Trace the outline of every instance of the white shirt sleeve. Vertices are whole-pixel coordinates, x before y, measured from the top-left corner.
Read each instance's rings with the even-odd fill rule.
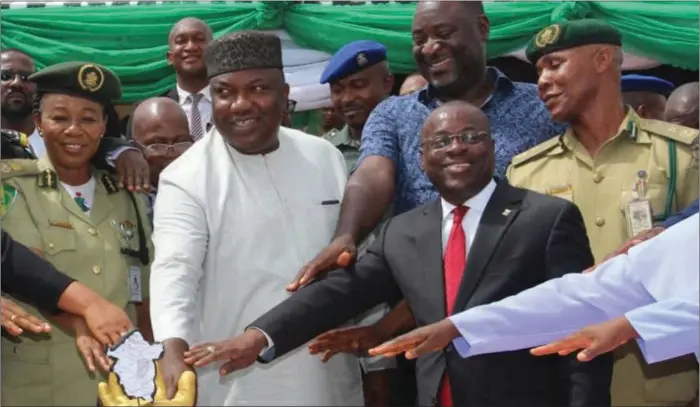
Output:
[[[153,238],[155,250],[155,257],[151,267],[150,284],[150,304],[152,324],[155,340],[161,342],[170,338],[180,338],[191,344],[195,339],[194,324],[199,285],[203,274],[203,263],[207,249],[209,232],[203,205],[194,197],[173,181],[161,175],[154,211],[154,229]]]
[[[599,323],[633,309],[655,301],[634,274],[629,272],[630,259],[624,255],[614,258],[598,267],[595,271],[585,274],[568,274],[560,278],[554,279],[500,301],[470,309],[450,317],[462,336],[452,341],[462,358],[482,354],[516,350],[541,345],[568,335],[587,325]]]
[[[640,336],[637,341],[642,352],[648,363],[655,363],[692,353],[696,354],[696,358],[700,358],[700,352],[699,348],[700,340],[699,334],[700,328],[700,322],[698,316],[698,303],[697,299],[693,302],[678,300],[667,300],[641,307],[628,312],[625,316],[635,330]]]

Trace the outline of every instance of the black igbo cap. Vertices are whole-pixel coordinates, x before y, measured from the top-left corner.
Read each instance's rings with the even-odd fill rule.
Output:
[[[283,68],[281,40],[272,34],[255,31],[238,31],[219,38],[208,45],[204,54],[209,79],[222,74],[231,72],[254,69]]]
[[[102,65],[88,62],[67,62],[50,66],[31,75],[28,79],[36,84],[38,93],[51,93],[66,94],[85,98],[105,104],[113,103],[121,98],[122,93],[120,80],[116,74]]]
[[[605,44],[618,46],[622,46],[622,38],[620,32],[604,21],[595,19],[581,19],[553,24],[543,29],[531,39],[526,49],[526,57],[531,63],[535,64],[539,58],[550,53],[586,45],[597,44]]]

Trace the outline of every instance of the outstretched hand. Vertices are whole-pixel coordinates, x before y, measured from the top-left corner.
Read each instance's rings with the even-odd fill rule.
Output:
[[[564,356],[580,349],[584,349],[577,354],[577,359],[582,362],[587,362],[602,354],[609,352],[626,343],[631,339],[638,337],[637,333],[626,318],[624,316],[599,324],[589,326],[559,341],[532,349],[531,354],[537,356],[556,354]]]
[[[193,347],[184,353],[185,363],[198,368],[206,366],[218,361],[226,361],[219,370],[221,376],[243,369],[251,365],[256,361],[259,354],[267,345],[267,340],[263,334],[256,329],[247,329],[244,333],[228,340],[217,342],[201,344]]]
[[[407,359],[415,359],[428,353],[440,351],[450,344],[452,340],[460,335],[454,324],[449,319],[445,319],[440,322],[422,327],[400,336],[368,351],[371,356],[375,356],[394,357],[404,352]]]
[[[324,273],[335,269],[347,267],[355,261],[357,254],[357,248],[351,236],[347,235],[343,235],[336,238],[313,259],[300,269],[295,278],[287,287],[288,291],[292,292],[296,291],[309,283],[318,276]]]
[[[322,362],[326,362],[339,353],[347,353],[359,356],[366,356],[368,351],[372,348],[381,344],[383,340],[377,329],[373,326],[366,326],[362,327],[357,327],[343,328],[331,330],[324,333],[315,338],[308,346],[310,353],[313,355],[321,353]]]

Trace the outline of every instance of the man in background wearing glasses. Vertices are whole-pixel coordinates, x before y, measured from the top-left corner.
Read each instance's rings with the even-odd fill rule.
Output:
[[[134,142],[142,151],[149,165],[152,189],[149,197],[149,217],[152,224],[153,218],[153,204],[155,200],[160,173],[171,163],[186,151],[193,143],[186,114],[177,102],[164,96],[146,100],[137,106],[132,115],[130,134]]]

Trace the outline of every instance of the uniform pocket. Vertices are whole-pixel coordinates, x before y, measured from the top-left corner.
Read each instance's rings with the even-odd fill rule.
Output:
[[[48,229],[40,229],[40,233],[42,238],[44,249],[48,256],[54,256],[66,252],[71,252],[76,250],[76,243],[75,232],[64,229],[56,228],[52,228]]]
[[[47,345],[34,343],[26,339],[16,342],[2,338],[2,391],[1,404],[6,406],[13,405],[50,405],[52,398],[52,376],[49,359],[49,349]]]

